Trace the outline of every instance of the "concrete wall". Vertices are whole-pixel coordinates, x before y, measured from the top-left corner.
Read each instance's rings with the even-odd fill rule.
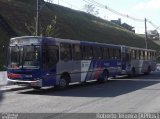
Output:
[[[5,70],[4,72],[0,72],[0,85],[6,85],[7,83],[7,74]]]

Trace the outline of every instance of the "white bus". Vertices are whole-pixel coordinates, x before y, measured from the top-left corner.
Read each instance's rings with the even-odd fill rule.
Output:
[[[140,48],[125,46],[123,46],[122,49],[122,74],[127,74],[131,76],[134,76],[138,74],[146,74],[146,75],[150,73],[151,71],[155,71],[156,69],[156,52],[155,50]]]

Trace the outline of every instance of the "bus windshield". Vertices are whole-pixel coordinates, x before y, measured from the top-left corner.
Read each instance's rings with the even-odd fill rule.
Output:
[[[39,68],[40,54],[40,47],[38,46],[12,46],[11,48],[10,46],[9,65],[8,64],[9,68],[17,69],[20,68]]]

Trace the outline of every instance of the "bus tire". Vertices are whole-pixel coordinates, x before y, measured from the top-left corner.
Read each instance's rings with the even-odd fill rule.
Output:
[[[103,79],[104,81],[108,81],[109,74],[107,70],[104,70],[103,73]]]
[[[60,89],[64,89],[68,87],[69,85],[69,77],[64,75],[65,76],[61,76],[61,79],[60,77],[58,88]]]
[[[100,83],[102,83],[106,81],[108,81],[109,74],[107,70],[104,70],[100,76],[99,74],[99,77],[97,81]]]

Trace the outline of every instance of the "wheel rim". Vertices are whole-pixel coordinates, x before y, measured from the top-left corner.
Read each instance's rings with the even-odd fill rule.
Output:
[[[108,74],[105,70],[103,74],[104,76],[104,81],[107,81],[108,79]]]
[[[108,76],[107,75],[104,77],[105,81],[109,80],[108,79]]]
[[[66,80],[63,78],[62,78],[59,83],[60,88],[65,88],[67,84]]]

